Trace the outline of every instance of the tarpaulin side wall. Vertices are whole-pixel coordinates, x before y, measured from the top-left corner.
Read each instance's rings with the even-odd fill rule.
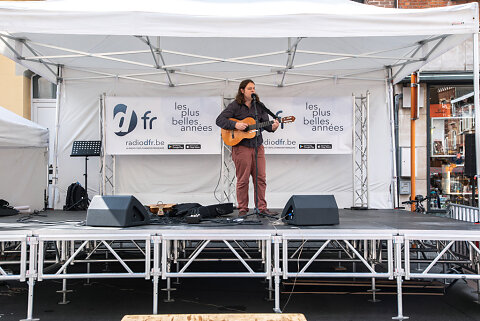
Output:
[[[99,100],[101,95],[130,97],[187,96],[204,95],[232,97],[236,92],[238,85],[234,83],[222,86],[215,84],[191,87],[163,88],[153,85],[133,83],[127,80],[118,79],[113,81],[108,80],[86,81],[73,80],[66,82],[62,90],[59,135],[59,186],[61,192],[58,207],[63,204],[66,189],[70,183],[77,181],[82,182],[83,160],[69,157],[73,140],[99,140]],[[189,202],[193,201],[205,204],[218,203],[213,194],[220,175],[221,155],[167,156],[116,156],[116,193],[121,194],[135,194],[143,203],[170,202]],[[369,170],[371,208],[387,208],[392,206],[389,189],[392,174],[391,145],[388,108],[386,104],[385,89],[385,82],[379,81],[328,80],[324,82],[285,88],[273,88],[257,84],[257,92],[263,97],[322,96],[344,96],[351,97],[352,93],[359,95],[370,91],[370,147]],[[283,207],[291,194],[335,194],[340,207],[351,207],[353,201],[352,180],[352,155],[267,155],[267,199],[270,207]],[[98,194],[100,181],[100,160],[92,157],[89,162],[89,195]],[[77,72],[66,70],[65,78],[73,78]],[[265,137],[274,138],[275,134],[265,133]],[[377,73],[380,80],[384,73]],[[274,112],[276,106],[269,106]],[[220,198],[220,189],[216,194]],[[219,113],[222,106],[218,106]]]
[[[47,166],[48,130],[7,110],[0,106],[0,198],[6,200],[13,206],[28,206],[33,210],[41,210],[44,206],[44,193],[47,183]]]

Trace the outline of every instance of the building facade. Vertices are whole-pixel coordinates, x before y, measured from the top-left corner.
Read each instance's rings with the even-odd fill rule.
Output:
[[[31,120],[31,78],[28,76],[31,74],[11,60],[1,55],[0,56],[0,106],[12,111],[21,116]]]
[[[467,41],[423,67],[420,71],[420,95],[419,118],[415,121],[416,133],[416,186],[415,195],[432,195],[428,208],[432,211],[445,209],[449,203],[477,206],[475,173],[474,126],[473,82],[472,78],[473,62],[473,40]],[[397,119],[398,169],[400,200],[398,206],[410,197],[410,171],[404,169],[409,166],[410,140],[410,85],[407,80],[395,87],[398,104],[396,111]],[[455,5],[479,1],[451,0],[358,0],[357,2],[388,8],[415,9]]]

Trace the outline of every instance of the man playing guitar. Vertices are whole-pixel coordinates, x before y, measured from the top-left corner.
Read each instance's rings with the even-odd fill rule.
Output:
[[[258,204],[256,204],[261,214],[272,215],[278,214],[267,209],[267,204],[265,199],[266,183],[266,165],[262,134],[261,133],[262,129],[259,129],[258,135],[252,138],[248,138],[242,139],[239,143],[232,147],[232,158],[236,168],[237,185],[236,190],[238,205],[239,215],[244,217],[248,212],[248,199],[249,179],[251,175],[255,187],[255,146],[258,146]],[[223,129],[228,130],[238,130],[243,131],[247,129],[249,124],[242,122],[242,120],[248,117],[255,118],[255,111],[253,107],[252,94],[256,95],[254,82],[248,78],[240,83],[235,100],[226,107],[219,115],[216,120],[216,124]],[[256,96],[256,105],[258,118],[258,122],[267,122],[269,118],[263,104],[259,100],[258,96]],[[275,132],[279,126],[279,122],[275,119],[271,125],[262,128],[270,132]],[[234,121],[229,118],[239,119],[240,121]]]

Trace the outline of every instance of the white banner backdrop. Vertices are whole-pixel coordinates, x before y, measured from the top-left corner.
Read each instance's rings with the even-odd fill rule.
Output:
[[[215,83],[189,87],[185,86],[171,87],[145,83],[137,83],[119,78],[114,81],[106,79],[83,81],[69,80],[83,75],[79,71],[65,70],[66,81],[62,85],[60,104],[58,191],[55,208],[61,209],[64,204],[68,186],[73,182],[83,182],[84,159],[70,157],[73,140],[100,140],[99,99],[104,92],[109,97],[127,96],[137,99],[144,97],[193,97],[198,96],[233,97],[238,88],[238,83],[230,82],[226,85]],[[217,187],[222,161],[220,154],[193,155],[189,157],[176,154],[164,155],[121,155],[115,158],[115,194],[135,195],[143,204],[151,204],[161,201],[168,203],[195,202],[205,205],[218,203],[215,194],[218,198],[222,195]],[[257,92],[269,108],[275,112],[282,109],[282,105],[270,104],[266,97],[289,99],[293,97],[317,97],[324,93],[328,97],[348,97],[353,93],[359,95],[367,91],[371,92],[369,119],[370,132],[369,143],[369,191],[372,208],[392,208],[390,195],[392,176],[392,144],[389,111],[386,101],[385,81],[362,81],[346,79],[337,81],[332,80],[279,88],[257,85]],[[352,184],[352,154],[268,154],[267,159],[267,197],[268,207],[282,209],[292,195],[319,195],[334,194],[339,208],[352,206],[353,195]],[[91,158],[88,165],[89,174],[88,181],[89,195],[99,194],[100,188],[102,158]],[[274,133],[264,132],[264,138],[275,139],[280,130]],[[251,183],[249,195],[253,198],[253,188]],[[383,71],[378,71],[378,79],[383,77]],[[214,120],[220,111],[220,105],[216,103],[218,107]],[[112,157],[106,157],[107,165]],[[296,122],[284,126],[295,126]]]
[[[284,128],[277,130],[274,135],[264,134],[264,145],[266,154],[348,154],[352,153],[352,111],[353,109],[351,96],[338,96],[336,97],[290,97],[274,98],[266,97],[262,100],[269,109],[275,113],[281,111],[279,117],[291,116],[295,116],[295,122],[284,124]]]
[[[106,153],[112,155],[166,154],[221,154],[221,147],[219,137],[221,132],[215,124],[215,120],[220,111],[221,97],[215,96],[211,97],[105,97],[105,139]]]

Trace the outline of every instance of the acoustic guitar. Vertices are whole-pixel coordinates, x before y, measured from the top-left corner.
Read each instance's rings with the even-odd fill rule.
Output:
[[[247,128],[244,131],[235,129],[231,130],[221,129],[221,135],[223,140],[226,145],[233,146],[237,145],[240,141],[246,138],[249,139],[256,137],[256,131],[262,128],[270,125],[274,123],[274,120],[270,121],[263,122],[256,124],[255,119],[248,117],[242,120],[239,120],[232,118],[229,119],[238,122],[242,122],[248,124]],[[290,123],[295,121],[295,116],[288,116],[286,117],[278,118],[279,123]]]

